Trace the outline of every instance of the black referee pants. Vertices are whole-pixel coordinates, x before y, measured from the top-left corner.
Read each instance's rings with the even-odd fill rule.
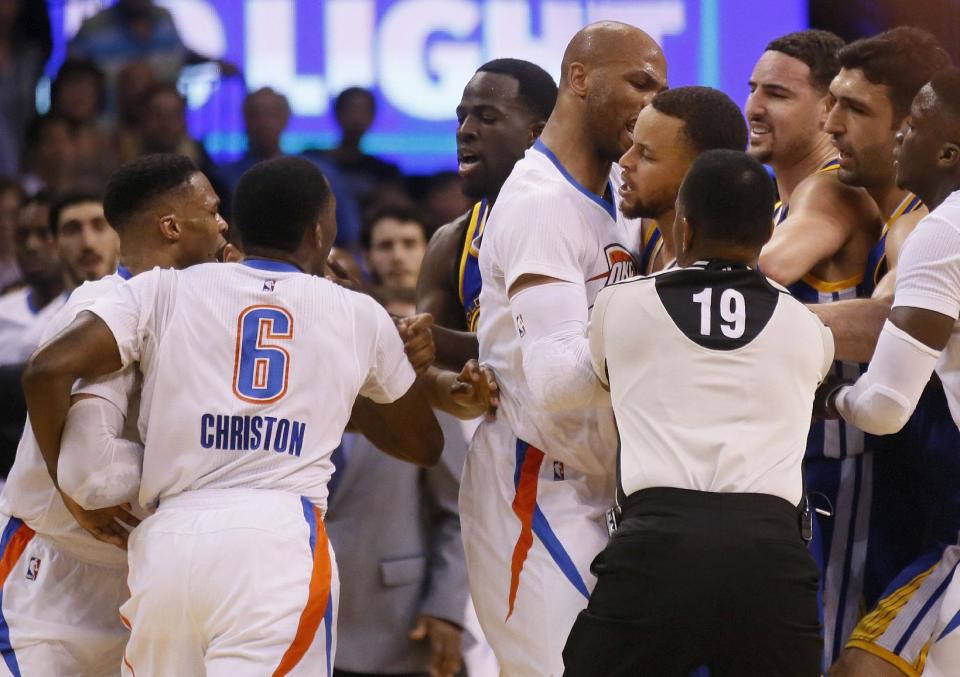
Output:
[[[710,493],[667,488],[640,490],[626,499],[620,528],[591,566],[598,580],[586,610],[578,615],[563,652],[566,677],[686,676],[700,665],[709,665],[711,677],[814,677],[820,674],[821,638],[817,594],[819,572],[800,535],[797,507],[771,495]]]

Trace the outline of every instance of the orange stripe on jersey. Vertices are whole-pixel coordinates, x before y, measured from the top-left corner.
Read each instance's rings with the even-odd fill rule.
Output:
[[[313,569],[310,582],[307,602],[302,612],[294,639],[288,648],[273,675],[275,677],[286,675],[300,662],[313,642],[317,631],[324,617],[331,593],[332,575],[332,568],[329,556],[328,541],[319,509],[313,506],[313,515],[316,525],[316,541],[313,554]]]
[[[123,662],[125,666],[129,669],[132,676],[132,677],[136,677],[136,673],[131,664],[127,658],[126,654],[124,651],[123,658]]]
[[[533,517],[536,506],[539,471],[545,454],[532,446],[528,446],[523,461],[512,507],[513,511],[521,521],[521,531],[514,549],[511,564],[511,578],[506,621],[512,615],[519,585],[520,575],[529,551],[533,543]]]
[[[0,587],[1,589],[9,575],[24,551],[27,545],[33,537],[35,533],[31,528],[22,522],[11,537],[3,553],[2,559],[0,559]]]

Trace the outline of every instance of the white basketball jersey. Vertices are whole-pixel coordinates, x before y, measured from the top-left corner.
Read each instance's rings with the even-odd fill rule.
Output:
[[[241,264],[203,264],[181,271],[156,269],[138,276],[90,309],[108,324],[117,341],[124,366],[138,361],[143,378],[139,427],[145,445],[140,501],[147,506],[184,491],[213,488],[256,488],[282,491],[304,496],[324,510],[328,480],[334,469],[329,455],[338,446],[358,393],[381,403],[397,400],[416,379],[391,318],[373,299],[347,290],[281,262],[253,259]]]
[[[54,541],[81,559],[111,566],[125,566],[127,553],[114,546],[97,540],[78,525],[65,506],[50,477],[28,420],[18,446],[15,460],[0,498],[0,511],[24,520],[33,530]],[[73,291],[66,302],[46,325],[39,343],[44,344],[69,325],[79,312],[88,308],[98,299],[122,285],[129,273],[122,270],[96,281],[86,282]],[[123,379],[134,380],[133,370],[126,370],[122,377],[102,380],[88,388],[76,388],[75,392],[82,391],[96,394],[112,401],[123,411],[127,411],[127,394]]]
[[[64,304],[67,295],[60,295],[42,308],[37,308],[33,302],[31,290],[26,287],[8,293],[0,297],[0,365],[24,363],[39,345],[42,331]]]
[[[541,275],[583,285],[589,306],[603,286],[636,275],[635,257],[640,243],[640,222],[625,219],[614,201],[620,181],[617,170],[612,169],[608,186],[609,202],[590,192],[569,175],[550,150],[538,141],[515,166],[499,195],[486,224],[479,262],[483,282],[480,299],[481,311],[478,329],[481,362],[495,370],[501,394],[500,416],[505,417],[515,435],[557,460],[588,474],[613,474],[618,439],[610,406],[559,413],[539,410],[533,403],[523,369],[519,335],[511,314],[507,290],[524,274]]]

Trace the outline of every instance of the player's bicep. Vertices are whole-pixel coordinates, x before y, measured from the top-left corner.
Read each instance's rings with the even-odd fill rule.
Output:
[[[458,291],[459,280],[455,274],[459,256],[458,245],[463,235],[458,228],[448,225],[440,229],[430,240],[421,267],[421,271],[417,286],[417,312],[422,313],[429,313],[433,315],[437,324],[455,329],[467,330]]]

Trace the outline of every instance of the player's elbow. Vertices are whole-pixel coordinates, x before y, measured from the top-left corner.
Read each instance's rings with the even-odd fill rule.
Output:
[[[24,393],[28,398],[42,388],[46,384],[62,375],[57,366],[57,362],[47,349],[39,349],[27,362],[21,378],[21,383]]]
[[[898,433],[906,424],[913,412],[915,405],[898,393],[879,385],[873,385],[858,395],[852,395],[850,391],[846,391],[843,403],[838,402],[839,408],[844,417],[858,428],[867,433],[880,436]]]

